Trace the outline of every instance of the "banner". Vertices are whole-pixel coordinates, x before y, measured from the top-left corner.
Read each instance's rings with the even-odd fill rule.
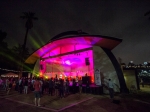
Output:
[[[97,85],[101,85],[100,70],[101,69],[95,69],[95,84]]]

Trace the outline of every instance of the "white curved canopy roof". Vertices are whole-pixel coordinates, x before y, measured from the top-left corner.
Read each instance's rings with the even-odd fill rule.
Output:
[[[83,45],[88,47],[97,46],[98,46],[111,50],[116,47],[116,46],[122,42],[122,39],[120,39],[109,37],[102,36],[96,35],[80,35],[76,36],[66,37],[61,38],[51,41],[42,47],[40,48],[28,57],[28,58],[25,62],[27,63],[34,64],[36,61],[38,59],[45,55],[47,53],[56,48],[61,46],[62,47],[68,45]],[[68,49],[71,49],[69,46]]]

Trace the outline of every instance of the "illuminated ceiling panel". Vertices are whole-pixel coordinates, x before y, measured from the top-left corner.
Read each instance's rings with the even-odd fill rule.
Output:
[[[54,40],[48,43],[33,53],[26,61],[26,63],[30,63],[32,64],[36,62],[36,60],[44,56],[48,53],[53,50],[55,51],[54,49],[61,46],[72,45],[77,45],[76,49],[78,49],[82,48],[82,44],[84,49],[85,48],[91,46],[98,46],[109,49],[110,50],[111,50],[119,44],[120,44],[122,40],[120,39],[110,37],[106,37],[97,35],[82,35],[80,36],[65,37],[55,40]],[[73,50],[73,46],[72,48],[70,47],[66,47],[68,48],[63,48],[61,49],[66,49],[61,51],[66,52],[68,49]]]

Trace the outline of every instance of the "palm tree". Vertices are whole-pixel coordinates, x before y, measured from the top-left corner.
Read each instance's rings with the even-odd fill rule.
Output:
[[[34,17],[35,13],[29,12],[23,12],[24,16],[20,16],[20,18],[25,19],[27,19],[25,26],[26,28],[26,32],[24,40],[23,48],[23,52],[25,50],[26,46],[27,37],[29,29],[31,29],[33,26],[33,22],[31,21],[35,20],[39,20],[38,19],[37,17]]]
[[[23,12],[24,15],[22,16],[20,16],[20,18],[25,19],[27,20],[25,25],[26,29],[26,32],[24,40],[23,47],[22,56],[21,57],[23,58],[22,61],[22,65],[21,69],[22,67],[21,71],[21,75],[22,75],[22,71],[24,62],[23,63],[24,59],[24,53],[26,48],[27,34],[28,35],[29,28],[30,30],[33,26],[33,20],[38,20],[38,18],[33,16],[36,14],[32,12]]]

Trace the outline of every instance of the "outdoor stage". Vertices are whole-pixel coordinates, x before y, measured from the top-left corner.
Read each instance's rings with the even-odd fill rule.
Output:
[[[91,83],[93,83],[97,85],[101,85],[101,81],[106,83],[106,79],[111,78],[118,85],[123,86],[125,86],[125,83],[123,75],[118,63],[115,57],[111,51],[113,49],[119,44],[120,44],[122,40],[117,38],[98,35],[90,35],[81,31],[67,31],[69,32],[64,32],[59,34],[54,37],[47,43],[32,54],[26,61],[26,63],[28,63],[35,64],[33,72],[33,75],[43,77],[48,79],[51,78],[55,78],[57,75],[57,78],[66,79],[66,78],[73,79],[82,77],[86,74],[91,77]],[[107,91],[105,88],[104,93],[108,93],[108,89]],[[121,85],[120,84],[119,82],[122,82]],[[92,90],[95,91],[95,89]],[[125,88],[127,87],[122,87]],[[118,80],[119,77],[119,81]]]
[[[70,78],[75,79],[76,77],[81,78],[86,74],[91,77],[91,82],[94,82],[94,75],[93,52],[91,46],[90,48],[86,48],[81,50],[81,49],[70,52],[58,54],[58,55],[46,57],[46,56],[41,59],[40,64],[40,76],[43,76],[47,78],[55,78],[57,74],[57,78],[63,78],[61,79]],[[55,52],[57,51],[52,51]]]

